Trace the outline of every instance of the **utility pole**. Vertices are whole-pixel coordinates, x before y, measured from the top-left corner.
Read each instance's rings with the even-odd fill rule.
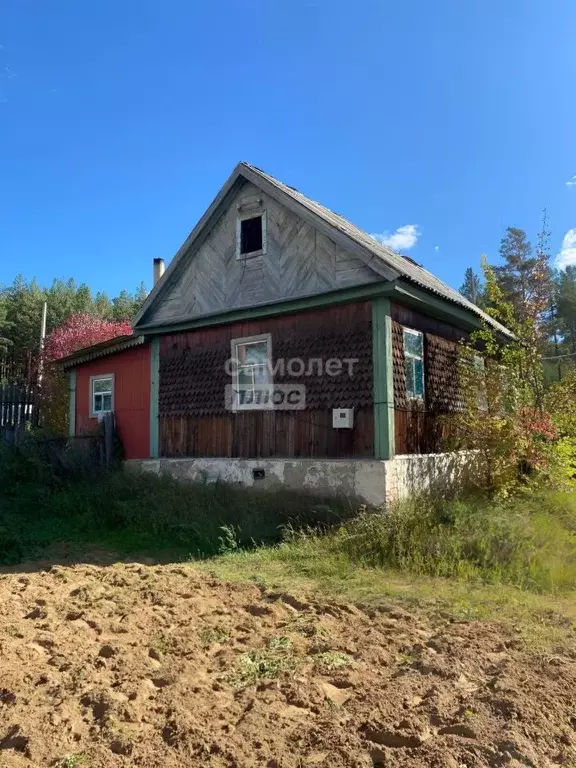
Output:
[[[47,315],[47,303],[45,300],[43,303],[40,335],[39,354],[38,379],[38,386],[40,387],[42,381],[44,362],[44,346],[46,333]]]

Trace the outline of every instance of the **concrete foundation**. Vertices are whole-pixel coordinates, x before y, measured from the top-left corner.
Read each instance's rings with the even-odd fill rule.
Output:
[[[385,505],[413,494],[456,489],[463,487],[471,481],[474,473],[474,454],[467,452],[399,456],[387,461],[372,460],[262,459],[197,458],[132,460],[125,462],[126,469],[138,469],[158,474],[168,474],[178,479],[191,482],[212,483],[221,482],[227,484],[268,489],[289,488],[295,490],[305,490],[318,495],[340,495],[360,500],[372,505]]]

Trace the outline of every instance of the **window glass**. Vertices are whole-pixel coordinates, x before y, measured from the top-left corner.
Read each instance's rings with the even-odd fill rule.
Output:
[[[413,359],[414,367],[414,394],[418,397],[423,397],[424,391],[424,374],[423,363],[422,359]]]
[[[235,378],[236,406],[257,408],[267,407],[269,403],[269,384],[271,384],[271,376],[269,364],[269,343],[267,339],[243,342],[239,340],[235,342],[236,357],[238,361],[238,366]]]
[[[408,354],[420,357],[422,356],[422,334],[412,331],[405,330],[404,337],[405,353]]]
[[[477,405],[479,410],[484,411],[488,411],[488,402],[486,381],[485,374],[486,373],[485,366],[485,359],[480,355],[474,355],[473,361],[473,365],[477,375]]]
[[[92,379],[92,390],[91,394],[92,400],[92,413],[95,414],[111,412],[113,408],[113,400],[112,396],[113,386],[113,378],[111,377]]]
[[[104,379],[97,379],[93,381],[94,387],[94,392],[111,392],[111,387],[112,381],[109,377]]]
[[[403,333],[404,343],[405,368],[406,378],[406,390],[409,398],[420,399],[424,398],[424,372],[423,349],[423,333],[405,328]]]

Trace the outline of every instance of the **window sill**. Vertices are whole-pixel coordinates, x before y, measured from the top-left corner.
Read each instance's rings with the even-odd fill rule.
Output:
[[[234,406],[230,409],[233,413],[250,411],[270,411],[275,410],[273,405],[267,406],[259,406],[245,405],[247,406],[237,405],[239,406]]]

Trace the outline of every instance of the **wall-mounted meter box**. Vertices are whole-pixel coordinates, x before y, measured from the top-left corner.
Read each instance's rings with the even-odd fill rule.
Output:
[[[354,408],[337,408],[333,410],[333,428],[338,429],[349,429],[353,428],[354,420]]]

